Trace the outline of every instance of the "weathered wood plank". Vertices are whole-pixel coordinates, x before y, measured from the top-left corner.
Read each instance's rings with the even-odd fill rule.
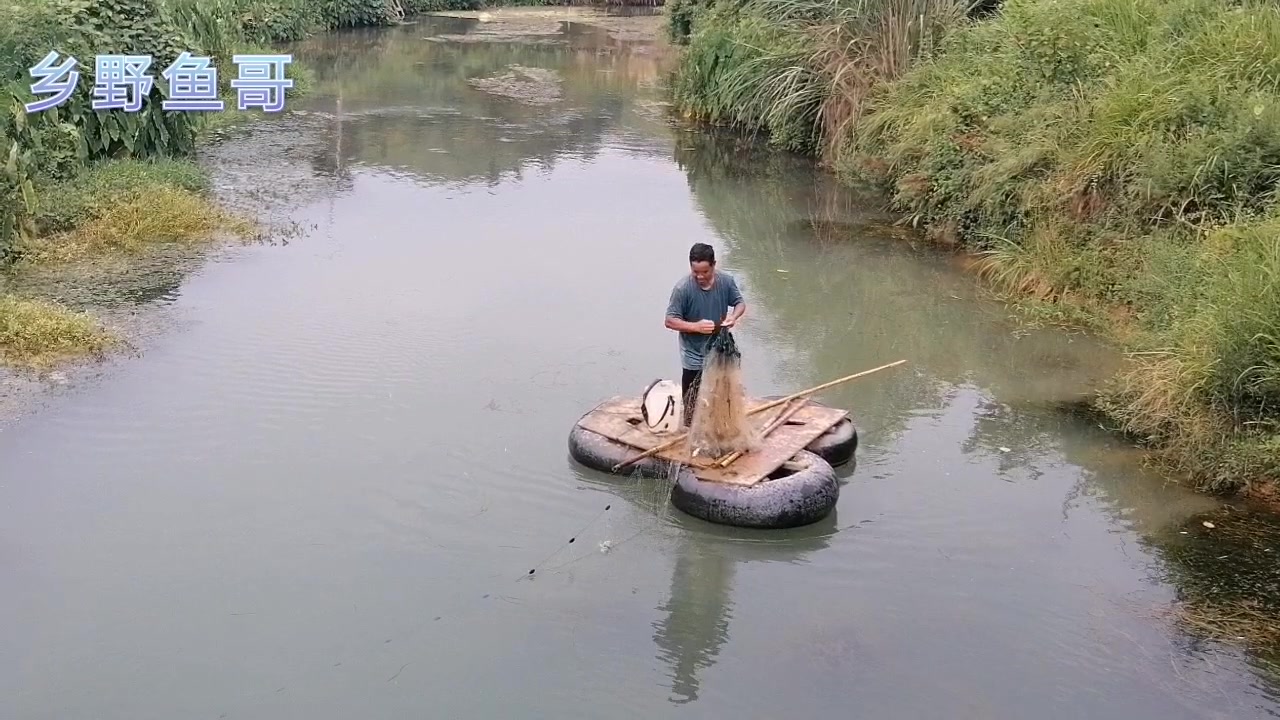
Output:
[[[801,409],[784,425],[773,431],[756,450],[745,454],[725,468],[713,467],[716,458],[690,457],[687,443],[682,442],[657,456],[689,466],[699,478],[709,481],[748,486],[758,483],[847,415],[847,411],[810,404]],[[674,435],[656,435],[647,429],[640,414],[640,398],[617,396],[604,402],[578,422],[581,427],[644,451],[669,441]],[[776,413],[764,412],[750,418],[757,428],[762,428]],[[747,407],[755,407],[764,404],[762,400],[750,398]]]

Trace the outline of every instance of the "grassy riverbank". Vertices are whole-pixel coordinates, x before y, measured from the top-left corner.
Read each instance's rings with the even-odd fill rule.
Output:
[[[690,116],[765,132],[779,146],[817,155],[850,183],[871,183],[886,191],[894,206],[937,241],[980,252],[985,276],[1033,317],[1102,329],[1131,353],[1128,367],[1099,393],[1096,406],[1121,429],[1158,450],[1158,457],[1206,491],[1273,490],[1280,479],[1280,211],[1275,200],[1280,173],[1280,8],[1257,2],[1230,4],[1208,0],[1014,0],[983,19],[967,18],[962,5],[942,0],[748,0],[741,2],[683,0],[671,8],[672,28],[688,42],[672,85],[677,106]]]

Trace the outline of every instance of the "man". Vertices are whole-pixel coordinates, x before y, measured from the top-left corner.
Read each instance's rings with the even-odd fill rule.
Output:
[[[678,282],[672,290],[666,314],[665,327],[678,332],[682,369],[682,394],[684,427],[690,426],[706,351],[718,321],[723,328],[732,328],[746,311],[746,304],[734,278],[728,274],[717,270],[713,247],[704,243],[695,243],[689,251],[690,274]]]

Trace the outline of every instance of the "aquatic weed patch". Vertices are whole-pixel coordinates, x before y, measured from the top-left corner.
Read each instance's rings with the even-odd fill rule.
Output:
[[[531,105],[545,105],[557,103],[562,100],[561,79],[556,72],[547,69],[526,67],[519,65],[511,65],[507,71],[495,74],[488,77],[468,79],[467,83],[476,89]]]
[[[1171,619],[1184,631],[1193,636],[1227,643],[1245,648],[1259,668],[1280,681],[1280,561],[1280,522],[1274,514],[1253,509],[1224,509],[1195,516],[1174,531],[1154,539],[1153,546],[1164,561],[1164,579],[1177,589],[1178,597],[1170,613]]]

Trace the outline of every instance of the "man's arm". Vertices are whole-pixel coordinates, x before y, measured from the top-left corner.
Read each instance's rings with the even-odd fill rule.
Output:
[[[725,318],[725,325],[731,327],[745,314],[747,307],[743,295],[737,286],[736,279],[731,282],[730,299],[730,303],[732,308]]]
[[[735,322],[744,315],[747,308],[745,301],[741,301],[732,307],[726,318],[725,324],[732,326],[737,323]]]
[[[664,324],[666,328],[680,332],[689,333],[703,333],[702,323],[697,323],[689,322],[675,316],[668,315]]]

